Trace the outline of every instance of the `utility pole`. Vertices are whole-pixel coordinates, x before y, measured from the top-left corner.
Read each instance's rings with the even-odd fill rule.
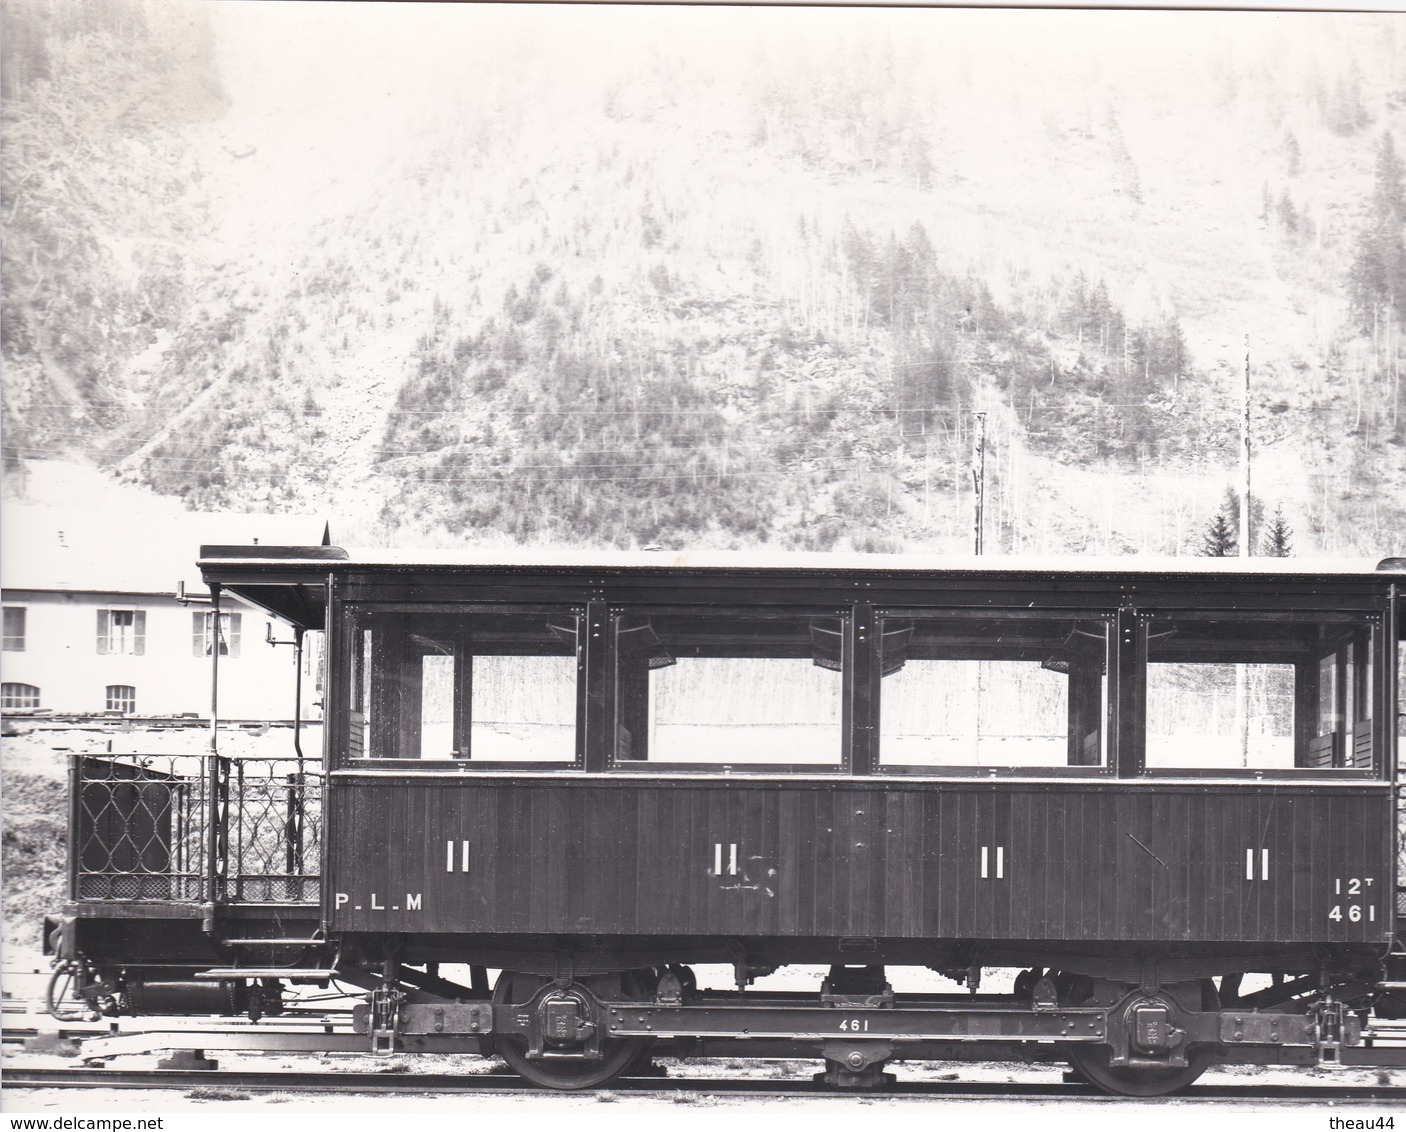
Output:
[[[1245,335],[1245,355],[1242,400],[1241,443],[1241,461],[1242,483],[1239,530],[1239,556],[1244,557],[1252,556],[1251,533],[1251,434],[1250,369],[1249,336]]]
[[[974,489],[974,535],[975,555],[983,555],[984,514],[985,462],[986,413],[982,411],[974,412],[976,427],[971,471]]]
[[[976,411],[971,470],[974,490],[974,535],[975,555],[983,555],[985,471],[986,411]],[[982,708],[983,684],[983,662],[968,666],[972,683],[971,692],[973,708],[973,727],[972,748],[979,766],[981,760]]]
[[[1251,536],[1251,478],[1250,357],[1249,336],[1246,332],[1244,374],[1242,397],[1241,443],[1241,461],[1242,483],[1239,530],[1239,556],[1246,559],[1252,555]],[[1250,693],[1247,665],[1236,664],[1236,719],[1242,766],[1249,767]]]

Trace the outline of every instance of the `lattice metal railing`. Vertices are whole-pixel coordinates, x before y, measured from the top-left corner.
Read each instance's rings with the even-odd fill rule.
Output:
[[[72,891],[75,899],[107,901],[150,900],[207,901],[206,880],[208,801],[207,783],[198,758],[166,756],[74,756],[71,784]]]
[[[70,845],[71,892],[78,901],[131,901],[309,903],[319,900],[322,780],[320,764],[268,758],[230,759],[216,756],[74,755],[71,773]]]
[[[1406,786],[1398,783],[1396,790],[1397,853],[1396,868],[1396,910],[1398,918],[1406,918]]]
[[[321,825],[322,774],[299,771],[296,761],[243,759],[230,762],[227,768],[228,799],[226,896],[229,900],[268,903],[303,903],[319,901]]]

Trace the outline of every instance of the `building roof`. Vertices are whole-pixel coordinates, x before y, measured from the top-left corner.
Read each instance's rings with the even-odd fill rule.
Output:
[[[111,509],[102,510],[14,503],[7,500],[0,516],[0,587],[8,591],[25,590],[103,593],[173,594],[181,582],[190,592],[205,592],[196,562],[201,544],[317,545],[328,538],[326,520],[312,515],[275,515]]]

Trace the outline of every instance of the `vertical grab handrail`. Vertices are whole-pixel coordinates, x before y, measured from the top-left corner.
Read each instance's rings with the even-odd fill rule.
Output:
[[[301,745],[301,709],[304,630],[303,626],[294,626],[295,685],[294,696],[294,747],[297,758],[297,772],[291,777],[287,803],[288,814],[286,830],[287,846],[287,869],[290,879],[302,876],[304,855],[305,760]]]
[[[293,744],[296,757],[296,771],[288,773],[284,782],[282,830],[284,885],[285,896],[290,896],[296,888],[300,891],[304,860],[304,837],[306,790],[305,756],[301,746],[302,708],[302,674],[304,654],[304,627],[295,624],[293,641],[277,641],[269,624],[265,640],[271,647],[291,644],[294,648],[294,667]]]
[[[205,638],[210,642],[211,661],[211,712],[209,736],[209,748],[206,758],[207,817],[205,879],[205,902],[209,907],[206,930],[213,930],[213,907],[221,901],[223,894],[218,891],[219,872],[218,865],[220,842],[219,782],[218,727],[218,684],[221,635],[220,630],[220,586],[213,583],[210,587],[212,610],[210,631]]]
[[[79,897],[80,856],[84,847],[80,843],[80,813],[82,802],[81,760],[83,756],[77,752],[69,752],[68,789],[69,794],[67,843],[68,847],[68,889],[70,901],[77,901]]]
[[[206,904],[212,907],[221,899],[217,890],[218,874],[217,863],[219,852],[219,825],[220,821],[218,779],[219,775],[218,756],[210,752],[205,758],[205,786],[207,791],[206,850],[204,894]]]
[[[236,902],[244,899],[245,843],[244,819],[246,794],[244,761],[233,762],[235,786],[232,806],[227,795],[225,810],[227,827],[231,822],[234,828],[233,869],[226,869],[225,878],[227,887],[232,874],[234,887],[233,898]],[[228,767],[226,767],[226,781],[228,781]]]
[[[171,868],[173,876],[173,891],[179,897],[185,897],[187,890],[186,875],[187,869],[187,851],[186,840],[189,834],[190,784],[184,782],[173,787],[171,845]]]
[[[1403,639],[1400,629],[1402,617],[1402,596],[1400,587],[1393,582],[1388,591],[1384,640],[1385,646],[1380,683],[1384,690],[1382,701],[1386,709],[1382,714],[1387,717],[1381,721],[1384,740],[1383,754],[1389,779],[1393,784],[1392,863],[1395,874],[1395,885],[1391,910],[1393,936],[1399,932],[1402,918],[1400,910],[1402,896],[1406,894],[1406,872],[1403,868],[1403,844],[1401,823],[1406,811],[1406,783],[1402,776],[1400,741],[1401,720],[1406,716],[1406,702],[1401,702],[1403,683],[1399,665]]]

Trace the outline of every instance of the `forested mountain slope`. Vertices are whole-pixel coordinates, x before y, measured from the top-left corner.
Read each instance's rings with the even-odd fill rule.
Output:
[[[349,541],[966,550],[970,540],[970,459],[976,411],[988,424],[988,550],[1194,553],[1236,470],[1239,390],[1248,334],[1253,376],[1258,499],[1289,517],[1297,553],[1398,551],[1406,524],[1406,421],[1398,330],[1406,297],[1398,136],[1406,103],[1406,26],[1396,17],[1104,14],[1094,36],[1086,13],[740,11],[460,9],[431,14],[407,42],[404,17],[372,5],[284,12],[114,0],[96,22],[90,5],[16,0],[6,11],[6,159],[5,454],[17,486],[25,459],[75,452],[196,506],[331,511]]]

